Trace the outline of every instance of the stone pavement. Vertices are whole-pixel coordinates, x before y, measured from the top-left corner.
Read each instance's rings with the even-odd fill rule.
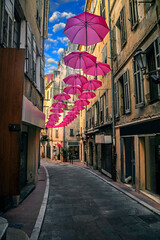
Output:
[[[108,240],[135,240],[139,239],[144,240],[160,240],[160,216],[142,205],[119,190],[120,186],[116,188],[97,176],[85,169],[68,164],[48,162],[43,161],[49,173],[50,184],[50,188],[47,206],[43,224],[41,230],[39,240]]]

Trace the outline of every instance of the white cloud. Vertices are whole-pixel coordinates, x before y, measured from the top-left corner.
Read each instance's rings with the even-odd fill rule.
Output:
[[[52,15],[49,20],[50,22],[54,22],[56,20],[60,18],[66,18],[67,19],[74,16],[76,15],[70,12],[69,13],[65,12],[62,12],[62,13],[58,11],[55,11]]]
[[[45,50],[48,50],[51,46],[51,44],[49,44],[45,43],[44,46]]]
[[[58,53],[59,54],[63,53],[64,51],[64,49],[63,48],[59,48]]]
[[[47,61],[47,63],[52,63],[57,64],[57,60],[56,62],[53,58],[49,58]]]
[[[51,37],[54,35],[52,33],[48,33],[48,36]]]
[[[55,24],[53,27],[53,32],[56,32],[64,28],[65,27],[65,23],[60,22],[59,24]]]
[[[56,39],[61,41],[61,43],[66,45],[68,42],[69,41],[67,37],[59,37]]]
[[[47,41],[50,42],[57,44],[57,40],[56,40],[49,38],[48,37]]]
[[[58,52],[55,50],[53,50],[52,53],[55,54]]]

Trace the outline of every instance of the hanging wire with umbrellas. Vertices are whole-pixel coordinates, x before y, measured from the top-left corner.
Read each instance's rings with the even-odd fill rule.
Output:
[[[63,92],[67,93],[68,94],[76,95],[77,94],[81,94],[83,90],[79,87],[77,86],[66,86],[68,87],[64,88]]]
[[[68,105],[62,102],[56,102],[51,105],[51,106],[55,108],[66,108],[67,106]]]
[[[88,90],[88,91],[91,90],[95,90],[102,86],[102,82],[98,80],[92,79],[90,79],[90,81],[89,79],[87,83],[83,85],[83,89]]]
[[[97,95],[93,92],[89,91],[85,91],[77,97],[80,99],[91,99],[95,97]]]
[[[71,98],[70,95],[63,93],[59,93],[53,97],[55,100],[61,101],[65,101]]]
[[[94,63],[90,66],[88,67],[83,69],[83,71],[85,74],[94,76],[105,75],[109,72],[111,71],[110,66],[108,64],[101,62],[98,62]]]

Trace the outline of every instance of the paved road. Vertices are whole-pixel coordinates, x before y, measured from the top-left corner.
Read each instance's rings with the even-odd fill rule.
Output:
[[[128,197],[113,187],[104,182],[100,179],[86,170],[72,165],[53,163],[47,163],[46,166],[49,173],[50,183],[50,188],[48,202],[45,216],[39,240],[160,240],[160,217]]]

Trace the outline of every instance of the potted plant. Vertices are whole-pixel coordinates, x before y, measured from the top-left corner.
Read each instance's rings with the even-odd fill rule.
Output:
[[[67,160],[68,150],[66,148],[62,148],[60,154],[61,154],[63,158],[63,162],[66,162]]]
[[[45,142],[49,142],[49,140],[48,135],[42,135],[40,141],[41,143],[42,141],[42,145],[45,145]]]

